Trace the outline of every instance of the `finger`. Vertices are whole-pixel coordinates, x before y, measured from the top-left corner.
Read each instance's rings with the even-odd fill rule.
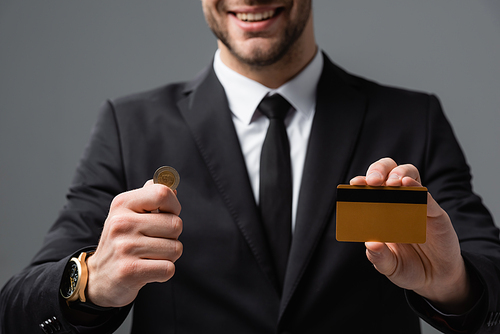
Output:
[[[384,185],[387,178],[389,174],[393,169],[397,167],[396,163],[393,159],[389,158],[383,158],[370,165],[367,171],[366,176],[366,181],[367,185],[374,186],[379,186]]]
[[[182,219],[176,215],[168,213],[146,213],[142,214],[132,213],[127,213],[125,214],[118,214],[108,217],[106,224],[106,232],[110,234],[113,238],[119,237],[123,235],[134,235],[137,237],[141,235],[151,237],[173,239],[177,239],[182,232],[183,226]]]
[[[448,238],[456,239],[457,237],[450,219],[448,215],[433,198],[430,193],[428,193],[427,202],[427,231],[428,239],[434,240],[438,240],[439,243],[443,243],[443,240],[452,240]],[[445,239],[441,238],[445,237]]]
[[[350,185],[361,186],[366,185],[366,177],[364,176],[357,176],[353,178],[349,181]]]
[[[429,192],[427,192],[427,217],[432,218],[434,218],[443,216],[447,216],[446,212],[442,209],[440,205],[437,203]],[[402,180],[402,185],[410,187],[415,186],[421,186],[420,182],[412,177],[404,177]]]
[[[174,239],[178,239],[182,231],[183,226],[181,218],[175,215],[163,213],[151,214],[140,214],[130,212],[123,214],[118,214],[110,215],[106,220],[99,244],[98,249],[101,244],[111,243],[115,240],[124,240],[126,246],[128,240],[140,238],[143,236],[155,238]]]
[[[177,189],[173,190],[165,185],[159,183],[155,184],[151,179],[145,185],[155,187],[163,190],[158,190],[160,193],[161,199],[163,199],[163,203],[156,208],[156,212],[170,212],[179,215],[181,212],[181,206],[177,197]],[[169,197],[162,196],[162,195],[165,190]],[[175,196],[171,196],[172,193]]]
[[[137,226],[139,232],[143,235],[150,237],[162,238],[177,239],[182,232],[183,226],[182,219],[176,215],[168,213],[151,213],[138,215],[135,222]]]
[[[391,170],[388,176],[386,183],[387,186],[420,186],[420,177],[418,169],[414,166],[410,164],[401,165],[396,167]],[[417,182],[412,184],[413,183],[409,180],[411,179]],[[403,182],[404,179],[406,183]]]
[[[367,257],[369,260],[379,272],[389,277],[394,274],[397,268],[397,258],[387,245],[387,244],[379,242],[366,242],[365,246],[367,250],[366,253]]]
[[[151,179],[147,181],[146,182],[143,187],[146,187],[151,185],[154,184],[154,181]],[[159,209],[155,209],[157,210],[153,210],[150,212],[157,213],[159,212]]]
[[[142,188],[123,193],[113,199],[112,208],[124,208],[140,213],[150,212],[158,209],[163,212],[169,212],[178,215],[180,214],[181,208],[180,204],[174,192],[169,188],[159,184],[150,184]]]
[[[146,182],[143,187],[149,186],[155,184],[153,180],[151,179],[147,181]],[[177,197],[177,189],[175,189],[176,190],[173,190],[174,193]]]
[[[427,216],[433,218],[443,215],[445,212],[440,206],[434,199],[430,193],[428,193],[427,202]]]
[[[141,282],[141,285],[152,282],[165,282],[172,278],[175,273],[175,266],[173,262],[168,260],[159,260],[145,259],[141,259],[133,262],[130,266],[130,270],[126,275],[131,278],[135,281]]]
[[[174,262],[180,258],[183,252],[183,245],[180,241],[172,239],[142,237],[135,242],[130,244],[128,248],[128,254],[141,259],[164,260],[168,260]]]
[[[181,206],[176,195],[177,195],[177,191],[163,185],[157,185],[158,187],[163,188],[160,192],[160,200],[161,200],[160,204],[158,208],[160,212],[165,212],[172,213],[176,215],[179,215],[181,211]],[[166,188],[168,196],[163,196],[165,190],[164,188]]]

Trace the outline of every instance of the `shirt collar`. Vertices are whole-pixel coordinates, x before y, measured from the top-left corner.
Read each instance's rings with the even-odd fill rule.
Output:
[[[310,117],[314,110],[316,102],[316,94],[317,86],[323,67],[323,58],[319,49],[312,61],[297,75],[292,79],[276,89],[271,89],[232,70],[223,63],[220,57],[220,50],[217,50],[214,59],[214,70],[225,91],[228,101],[229,107],[233,114],[245,124],[250,124],[253,118],[254,113],[262,99],[268,94],[280,93],[297,111],[302,113],[306,117]]]

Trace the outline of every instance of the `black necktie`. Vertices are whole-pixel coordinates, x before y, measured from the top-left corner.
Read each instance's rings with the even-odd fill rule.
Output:
[[[284,119],[291,106],[280,94],[264,97],[258,108],[270,121],[269,126],[262,149],[260,167],[260,180],[259,203],[261,214],[277,274],[279,287],[282,289],[291,242],[292,189],[292,180],[290,156],[290,149]]]

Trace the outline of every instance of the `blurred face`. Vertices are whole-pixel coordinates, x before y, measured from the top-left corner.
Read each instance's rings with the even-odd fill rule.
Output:
[[[307,30],[311,36],[303,33],[308,23],[312,26],[311,11],[311,0],[202,0],[204,14],[210,28],[222,44],[221,51],[226,51],[239,62],[254,67],[268,66],[274,64],[285,56],[292,57],[302,46],[311,43],[301,43],[301,40],[309,38],[313,41],[312,28]]]

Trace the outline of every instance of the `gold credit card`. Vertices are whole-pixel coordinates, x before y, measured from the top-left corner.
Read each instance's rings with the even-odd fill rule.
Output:
[[[371,241],[398,243],[426,243],[427,192],[427,187],[382,187],[338,185],[337,192],[336,237],[338,241],[364,242]]]

